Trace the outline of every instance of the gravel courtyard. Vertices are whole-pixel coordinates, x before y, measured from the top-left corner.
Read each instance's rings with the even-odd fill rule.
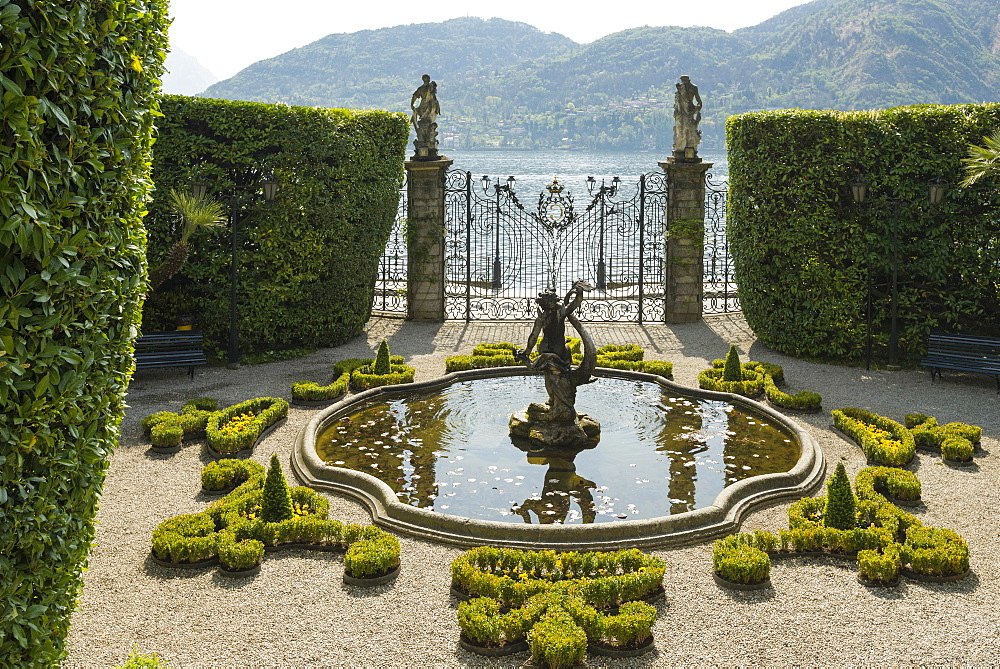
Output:
[[[158,410],[178,411],[184,399],[210,395],[226,405],[261,395],[290,398],[290,383],[302,380],[328,381],[332,363],[347,357],[371,357],[382,337],[417,370],[417,381],[443,375],[445,356],[468,352],[479,341],[525,341],[528,324],[495,322],[420,324],[376,316],[352,342],[293,360],[231,370],[219,367],[200,368],[192,382],[181,369],[138,373],[132,381],[120,444],[111,461],[98,518],[97,537],[79,606],[72,619],[66,667],[106,667],[124,662],[133,646],[143,653],[155,652],[174,667],[370,666],[375,667],[521,666],[528,653],[492,661],[459,649],[455,600],[449,596],[449,564],[462,550],[402,536],[402,571],[395,583],[367,590],[342,584],[343,558],[338,554],[289,551],[266,556],[259,576],[235,581],[218,575],[215,568],[184,570],[162,568],[149,562],[151,532],[167,517],[204,510],[210,499],[200,492],[200,469],[210,461],[199,440],[170,455],[153,453],[141,433],[139,419]],[[735,342],[744,358],[782,364],[791,391],[810,389],[823,394],[822,413],[793,416],[821,444],[829,469],[842,460],[852,478],[866,463],[859,448],[832,431],[829,410],[852,405],[901,421],[904,413],[925,412],[943,422],[961,421],[983,426],[985,436],[973,466],[950,467],[922,452],[911,466],[923,483],[923,505],[914,511],[925,524],[953,529],[966,538],[971,550],[971,576],[954,584],[927,584],[905,579],[893,590],[869,589],[856,582],[856,565],[828,558],[797,558],[773,563],[771,590],[751,594],[722,590],[712,581],[710,544],[653,552],[666,561],[665,595],[654,630],[656,651],[630,661],[589,656],[590,666],[757,665],[992,665],[1000,664],[1000,442],[1000,399],[990,376],[948,374],[934,386],[925,370],[886,372],[804,362],[772,352],[758,342],[739,314],[676,326],[622,324],[588,326],[597,344],[639,343],[648,358],[672,361],[676,383],[696,389],[697,374]],[[284,425],[258,446],[252,458],[266,465],[272,453],[278,453],[294,486],[288,463],[295,435],[318,410],[292,408]],[[788,503],[750,514],[742,529],[784,529]],[[331,494],[330,517],[350,522],[372,522],[362,505]]]

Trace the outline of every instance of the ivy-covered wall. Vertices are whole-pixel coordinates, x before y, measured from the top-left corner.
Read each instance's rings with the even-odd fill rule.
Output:
[[[1000,104],[946,106],[923,105],[868,112],[802,111],[757,112],[730,117],[727,126],[730,177],[728,232],[745,317],[763,344],[794,356],[859,360],[864,356],[868,275],[872,273],[874,350],[876,360],[885,358],[890,329],[890,287],[894,220],[897,232],[899,353],[902,359],[920,356],[931,330],[1000,335],[1000,226],[997,215],[1000,195],[994,187],[958,189],[968,143],[979,143],[1000,126]],[[951,184],[940,206],[929,205],[927,182],[940,176]],[[858,174],[869,182],[866,204],[855,205],[848,183]]]
[[[0,355],[0,667],[54,666],[64,654],[64,642],[93,534],[93,521],[110,452],[116,444],[132,364],[131,343],[137,328],[146,274],[144,233],[141,220],[149,188],[150,147],[168,26],[166,0],[73,0],[0,0]]]
[[[150,265],[160,263],[179,236],[175,218],[168,210],[170,188],[187,192],[198,175],[211,183],[208,195],[226,204],[236,225],[240,348],[242,353],[336,345],[358,334],[369,316],[377,264],[396,214],[409,124],[404,113],[312,108],[165,95],[154,154],[155,195],[147,220]],[[198,231],[190,240],[190,256],[181,272],[149,295],[143,317],[144,332],[173,329],[175,316],[188,313],[197,319],[210,350],[221,351],[227,347],[230,317],[230,227]],[[272,174],[280,183],[275,201],[265,202],[259,190],[261,179]]]

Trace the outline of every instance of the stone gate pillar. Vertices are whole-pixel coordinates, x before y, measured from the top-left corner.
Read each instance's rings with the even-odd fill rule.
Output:
[[[407,319],[416,321],[441,322],[445,320],[444,280],[445,274],[445,174],[453,161],[442,156],[432,160],[410,160],[405,162],[407,177]]]
[[[670,323],[697,322],[703,316],[703,264],[705,217],[705,174],[714,164],[695,157],[693,161],[672,156],[659,164],[664,171],[668,185],[668,196],[665,214],[667,243],[664,257],[666,286],[665,309],[665,322]]]

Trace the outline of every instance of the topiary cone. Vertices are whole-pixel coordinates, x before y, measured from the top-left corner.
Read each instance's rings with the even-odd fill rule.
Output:
[[[279,522],[293,518],[293,508],[289,489],[276,453],[271,459],[262,493],[261,510],[261,517],[264,522]]]
[[[743,372],[739,358],[738,352],[734,344],[731,346],[726,358],[723,373],[723,381],[730,382],[738,382],[743,381]]]
[[[823,522],[825,526],[837,529],[848,530],[855,528],[857,524],[855,513],[855,500],[846,471],[843,463],[839,463],[827,485],[827,497],[823,517]]]
[[[376,359],[374,365],[374,374],[379,375],[390,374],[390,352],[387,342],[384,338],[380,344],[377,353]]]

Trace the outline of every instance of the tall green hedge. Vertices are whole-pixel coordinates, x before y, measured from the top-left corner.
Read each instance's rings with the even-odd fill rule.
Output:
[[[237,225],[240,352],[337,345],[359,333],[370,312],[375,273],[397,209],[405,146],[409,130],[406,116],[399,113],[294,107],[283,105],[164,96],[154,155],[155,198],[147,218],[150,264],[160,263],[179,236],[175,216],[169,212],[168,190],[188,190],[197,175],[211,183],[209,195],[226,203]],[[143,331],[173,329],[174,318],[183,312],[197,317],[210,349],[226,349],[230,318],[230,228],[224,227],[199,232],[190,239],[190,256],[182,271],[148,296],[143,321]],[[264,203],[257,184],[271,172],[280,182],[276,200]]]
[[[873,321],[875,357],[884,357],[890,329],[890,284],[893,217],[897,213],[900,357],[913,359],[921,353],[930,331],[1000,334],[1000,228],[996,214],[1000,193],[990,188],[958,189],[966,148],[1000,127],[1000,104],[947,106],[923,105],[868,112],[804,111],[757,112],[730,117],[727,124],[730,178],[729,237],[745,317],[761,341],[778,351],[803,357],[860,359],[864,354],[868,271],[873,276]],[[952,183],[941,205],[928,204],[927,182],[940,176]],[[848,182],[858,174],[869,182],[867,204],[855,205]],[[890,198],[906,199],[894,205]]]
[[[137,328],[146,275],[145,238],[141,220],[150,184],[150,147],[168,26],[166,0],[73,0],[0,0],[0,100],[0,419],[0,667],[33,667],[54,665],[64,654],[64,643],[93,535],[93,521],[111,449],[116,445],[132,363],[131,344]]]

